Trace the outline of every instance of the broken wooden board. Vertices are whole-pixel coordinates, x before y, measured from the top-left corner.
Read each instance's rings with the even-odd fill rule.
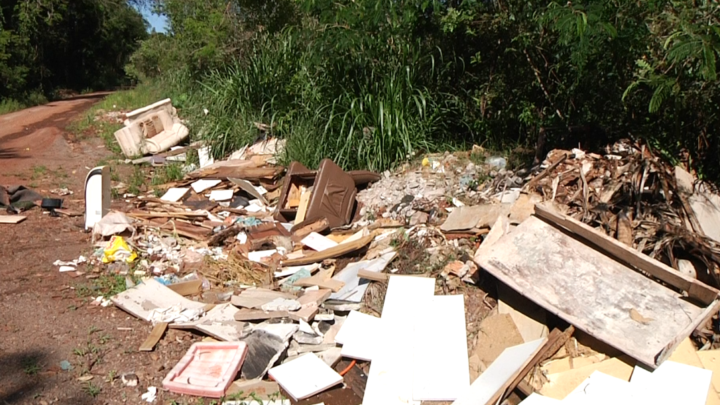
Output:
[[[231,296],[231,303],[238,307],[257,309],[261,308],[265,304],[270,302],[278,298],[290,299],[294,299],[298,298],[294,294],[258,288],[250,289],[242,291],[240,294]]]
[[[321,262],[327,259],[339,257],[360,249],[368,245],[374,239],[374,235],[369,235],[358,240],[352,242],[340,244],[339,245],[325,250],[321,252],[314,252],[299,258],[286,260],[281,262],[282,267],[296,266]]]
[[[173,284],[166,286],[173,291],[183,296],[188,296],[197,294],[201,292],[202,280],[192,280]]]
[[[169,328],[178,329],[194,329],[213,337],[222,341],[237,341],[244,336],[244,331],[245,323],[236,321],[234,315],[240,310],[229,303],[217,305],[202,317],[195,321],[180,324],[176,323],[171,324]]]
[[[288,313],[292,319],[297,321],[302,320],[306,322],[310,322],[318,311],[320,306],[330,295],[332,291],[329,289],[321,289],[315,290],[306,291],[302,296],[297,299],[302,308],[297,311]]]
[[[555,374],[551,374],[547,375],[548,382],[544,385],[539,392],[544,396],[559,400],[563,400],[567,396],[595,372],[599,371],[607,375],[626,381],[628,381],[633,371],[633,365],[617,358],[612,358],[607,360]],[[627,362],[631,359],[625,359]]]
[[[359,272],[361,269],[367,272],[378,273],[382,272],[389,263],[398,255],[393,249],[372,260],[365,260],[348,264],[343,270],[333,277],[333,280],[342,282],[344,285],[341,289],[333,293],[329,298],[333,300],[339,300],[355,302],[361,302],[370,283],[365,279],[360,279]]]
[[[501,283],[497,283],[498,297],[498,313],[510,315],[524,342],[536,340],[542,337],[547,337],[549,332],[546,323],[546,311],[535,303],[524,297],[512,289]]]
[[[363,405],[419,405],[420,402],[412,399],[412,370],[415,362],[423,348],[416,348],[411,344],[407,344],[415,338],[414,330],[416,322],[425,322],[418,308],[422,307],[422,303],[434,297],[435,279],[431,278],[409,277],[398,277],[392,276],[389,281],[381,321],[381,329],[386,338],[384,344],[377,346],[377,351],[373,354],[373,358],[368,375],[368,380],[363,401]]]
[[[334,292],[338,292],[345,286],[344,282],[337,280],[331,278],[334,271],[334,267],[329,269],[319,269],[317,273],[313,276],[299,279],[293,283],[294,286],[307,287],[317,286],[320,288],[332,290]]]
[[[152,351],[167,329],[169,324],[166,322],[160,322],[154,326],[150,334],[146,339],[140,346],[139,351]]]
[[[421,360],[414,363],[413,371],[413,399],[424,401],[446,401],[455,400],[470,387],[470,379],[466,339],[467,335],[465,319],[464,295],[447,295],[443,296],[435,296],[424,302],[421,310],[426,320],[417,323],[415,329],[416,336],[414,344],[416,350],[420,351]]]
[[[19,223],[23,221],[27,218],[26,216],[18,215],[0,215],[0,224],[15,224]]]
[[[146,321],[150,321],[150,315],[153,310],[177,306],[183,309],[194,309],[203,308],[206,304],[190,300],[174,292],[164,285],[153,279],[150,278],[143,281],[137,285],[112,297],[111,300],[116,306],[137,317]]]
[[[473,354],[478,356],[478,359],[486,365],[492,364],[503,351],[510,347],[525,343],[511,316],[507,314],[492,315],[482,320],[479,331],[476,346]]]
[[[526,343],[506,349],[482,374],[457,400],[453,402],[453,405],[486,405],[495,404],[504,393],[507,388],[521,371],[542,347],[547,340],[543,338],[535,341]]]
[[[299,202],[296,218],[294,221],[295,225],[302,223],[305,219],[305,218],[312,194],[312,190],[307,188],[301,195]]]
[[[703,368],[713,371],[712,384],[716,392],[720,392],[720,350],[709,350],[705,351],[699,351],[696,353],[701,362]]]
[[[289,311],[265,311],[261,309],[253,309],[243,308],[234,314],[234,319],[238,321],[252,321],[283,318],[289,317]]]
[[[717,300],[707,307],[700,306],[685,299],[682,295],[599,252],[535,217],[531,217],[512,232],[499,239],[486,253],[477,259],[482,267],[506,284],[541,306],[598,339],[652,367],[659,365],[679,342],[686,337],[700,324],[719,308]],[[652,321],[640,322],[630,316],[633,310]]]
[[[510,204],[483,204],[481,205],[456,207],[450,214],[446,220],[441,226],[440,229],[445,232],[449,232],[464,231],[475,228],[487,228],[494,224],[499,217],[506,217],[512,207]]]
[[[599,232],[589,226],[570,217],[557,212],[552,208],[539,203],[535,208],[536,215],[545,221],[570,231],[582,239],[602,249],[612,257],[619,261],[651,275],[678,289],[686,291],[689,297],[696,300],[705,305],[710,305],[718,302],[719,291],[691,277],[679,272],[668,266],[623,244],[618,241]]]

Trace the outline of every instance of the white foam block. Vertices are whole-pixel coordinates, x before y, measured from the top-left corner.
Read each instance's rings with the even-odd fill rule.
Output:
[[[177,202],[187,194],[189,190],[188,188],[169,188],[166,192],[161,198],[161,200],[166,201],[173,202]]]
[[[221,180],[217,179],[201,179],[191,184],[192,189],[197,193],[200,193],[221,183]]]
[[[305,355],[269,370],[269,375],[289,394],[297,401],[314,395],[342,382],[344,378],[336,372],[313,353]]]
[[[644,400],[649,398],[657,403],[677,404],[690,405],[705,405],[712,378],[712,371],[671,361],[665,361],[651,374],[639,372],[636,377],[637,367],[633,374],[630,384],[643,395],[637,397]]]
[[[527,398],[520,403],[520,405],[552,405],[561,404],[561,401],[559,400],[543,396],[535,393],[531,393]]]
[[[510,380],[519,372],[543,345],[547,338],[540,339],[505,349],[497,359],[471,385],[452,405],[485,405],[511,382]]]
[[[335,342],[343,345],[341,352],[342,356],[367,361],[371,361],[373,356],[374,349],[378,336],[382,335],[381,324],[381,319],[376,317],[355,311],[351,311],[335,338]]]
[[[434,296],[435,280],[430,278],[390,276],[381,320],[382,344],[377,345],[369,371],[367,384],[363,400],[363,405],[419,405],[420,401],[412,400],[412,369],[415,356],[421,356],[412,343],[415,338],[415,327],[416,323],[425,321],[420,309],[423,302],[430,300]]]
[[[217,201],[227,201],[232,199],[233,195],[233,190],[212,190],[210,194],[210,200]]]
[[[336,246],[339,244],[326,237],[315,232],[313,232],[301,240],[303,244],[317,251],[322,251]]]
[[[415,353],[413,371],[413,399],[425,401],[448,401],[456,399],[470,387],[469,364],[466,340],[467,336],[463,295],[448,295],[446,296],[435,296],[424,305],[424,319],[416,324],[415,335]]]
[[[358,272],[363,269],[374,272],[382,272],[389,262],[393,260],[397,254],[394,250],[383,254],[375,259],[350,263],[339,273],[334,276],[332,279],[342,281],[345,285],[337,292],[330,295],[329,299],[334,300],[340,300],[354,302],[361,302],[370,282],[371,281],[358,278]]]
[[[642,403],[646,403],[647,396],[643,396],[631,383],[605,374],[599,371],[595,371],[562,401],[562,405],[632,405]]]

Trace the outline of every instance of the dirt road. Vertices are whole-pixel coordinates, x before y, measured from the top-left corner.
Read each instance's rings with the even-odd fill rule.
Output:
[[[72,277],[51,264],[56,260],[71,260],[92,253],[90,237],[82,228],[83,218],[51,217],[36,207],[23,213],[28,219],[18,225],[0,225],[0,404],[52,404],[141,403],[140,396],[151,385],[160,387],[162,378],[197,337],[189,333],[170,331],[155,353],[138,353],[137,349],[150,331],[150,326],[130,317],[113,307],[103,308],[90,305],[101,276],[83,268],[86,274]],[[86,138],[79,142],[71,142],[65,127],[101,98],[94,96],[61,101],[0,116],[0,185],[26,185],[46,196],[53,196],[51,190],[65,186],[75,194],[62,197],[67,208],[83,211],[83,193],[85,174],[102,159],[110,155],[99,138]],[[119,374],[133,372],[141,378],[137,387],[126,387],[119,379]],[[77,380],[82,374],[93,377],[90,381]],[[73,368],[64,371],[64,361]],[[155,403],[162,403],[162,392]]]
[[[69,143],[63,138],[64,128],[81,112],[86,110],[92,105],[104,97],[104,93],[100,93],[67,100],[59,101],[35,107],[0,116],[0,184],[11,184],[23,179],[13,176],[29,169],[34,165],[41,165],[45,162],[62,165],[71,163],[74,156],[74,145]]]

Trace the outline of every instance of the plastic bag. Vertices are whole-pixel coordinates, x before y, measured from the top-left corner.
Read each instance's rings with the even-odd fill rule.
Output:
[[[131,263],[137,259],[137,255],[127,244],[121,236],[113,236],[110,240],[108,246],[104,251],[102,261],[104,263],[108,263],[118,261],[124,261],[128,263]]]

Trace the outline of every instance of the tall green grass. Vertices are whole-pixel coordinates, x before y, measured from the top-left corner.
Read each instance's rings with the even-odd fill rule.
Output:
[[[5,99],[0,101],[0,115],[9,113],[23,109],[25,105],[16,100],[12,99]]]
[[[453,96],[443,90],[440,69],[455,68],[452,61],[443,62],[441,53],[423,54],[419,43],[410,42],[395,44],[373,41],[371,46],[358,33],[311,25],[300,28],[291,28],[273,35],[261,35],[255,38],[252,47],[233,65],[225,69],[212,71],[200,80],[199,87],[191,96],[189,113],[192,130],[211,144],[215,155],[223,156],[255,140],[260,134],[254,123],[261,122],[272,126],[273,135],[287,139],[284,161],[296,160],[315,168],[323,158],[330,158],[346,169],[362,168],[384,170],[419,153],[459,143],[456,130],[464,126],[462,112]]]

